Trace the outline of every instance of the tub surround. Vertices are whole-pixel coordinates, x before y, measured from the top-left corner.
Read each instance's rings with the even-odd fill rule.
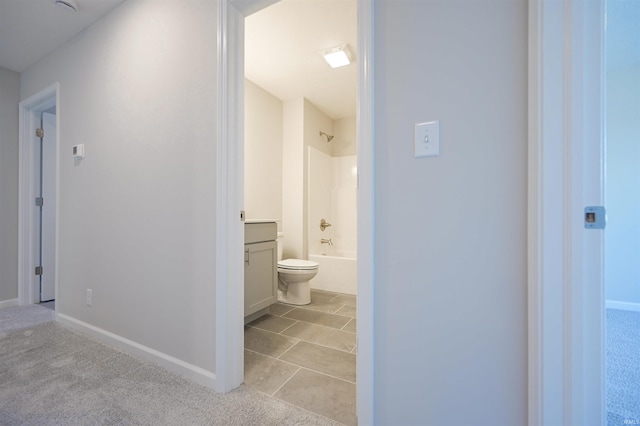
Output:
[[[318,272],[314,279],[310,281],[311,288],[315,289],[355,295],[357,294],[357,260],[355,256],[355,252],[342,252],[336,251],[335,255],[309,254],[309,260],[313,261],[319,264]],[[344,257],[342,255],[351,257]]]

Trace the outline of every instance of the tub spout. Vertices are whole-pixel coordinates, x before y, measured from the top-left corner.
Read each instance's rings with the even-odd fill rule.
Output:
[[[321,244],[327,244],[332,247],[333,243],[331,239],[321,239]]]

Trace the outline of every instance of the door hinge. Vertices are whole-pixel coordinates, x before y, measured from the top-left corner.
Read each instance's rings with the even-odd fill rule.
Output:
[[[242,210],[240,212],[240,219],[243,223],[245,220],[245,212],[246,211]]]
[[[36,130],[36,136],[39,138],[44,138],[44,129],[40,128],[39,128],[37,129]]]
[[[43,268],[42,266],[38,266],[36,267],[35,268],[35,275],[39,276],[43,275]]]
[[[44,202],[44,201],[43,197],[37,197],[35,200],[35,205],[41,207],[43,206]]]

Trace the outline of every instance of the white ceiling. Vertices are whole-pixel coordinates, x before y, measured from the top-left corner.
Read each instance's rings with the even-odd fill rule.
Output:
[[[65,43],[123,1],[124,0],[76,0],[78,7],[77,12],[70,12],[54,5],[53,0],[0,0],[0,67],[18,72],[22,72],[52,51]]]
[[[331,69],[319,52],[344,44],[348,45],[356,62],[357,42],[357,0],[283,0],[245,19],[245,77],[283,101],[304,97],[333,119],[356,116],[357,62],[341,68]]]
[[[246,53],[245,74],[247,78],[283,101],[304,97],[333,119],[355,116],[356,109],[357,66],[355,62],[345,67],[331,69],[318,52],[347,43],[356,62],[357,43],[357,0],[283,0],[247,18],[246,23]],[[79,10],[74,13],[56,7],[52,0],[0,0],[0,66],[20,73],[63,44],[125,0],[76,0]]]

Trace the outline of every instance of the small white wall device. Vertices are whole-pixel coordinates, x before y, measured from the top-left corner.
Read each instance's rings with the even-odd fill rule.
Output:
[[[84,159],[85,156],[84,151],[84,144],[77,144],[79,145],[74,145],[72,149],[74,160],[79,160]]]

